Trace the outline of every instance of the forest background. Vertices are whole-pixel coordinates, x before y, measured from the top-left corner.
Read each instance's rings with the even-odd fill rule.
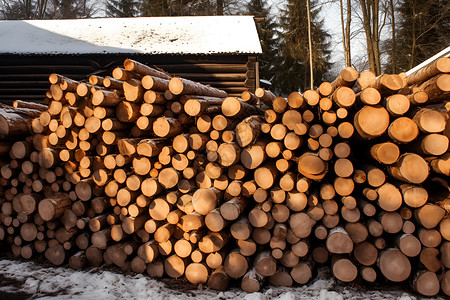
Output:
[[[406,71],[450,45],[450,17],[449,0],[246,0],[105,0],[0,0],[0,19],[7,20],[92,18],[99,17],[185,16],[206,15],[254,15],[263,51],[259,57],[260,67],[260,77],[270,81],[274,92],[285,95],[293,91],[303,91],[311,87],[309,62],[310,58],[308,31],[308,12],[310,19],[313,71],[313,83],[316,87],[321,82],[334,79],[345,66],[352,66],[359,71],[370,70],[378,75],[382,73],[398,73]]]

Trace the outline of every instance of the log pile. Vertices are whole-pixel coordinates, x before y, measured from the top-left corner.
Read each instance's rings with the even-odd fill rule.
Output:
[[[332,82],[324,82],[315,90],[293,92],[285,99],[263,89],[242,93],[241,98],[231,97],[221,90],[177,77],[130,60],[114,70],[111,77],[90,76],[89,82],[78,82],[56,74],[49,75],[50,88],[46,95],[48,106],[32,107],[18,101],[17,108],[0,107],[0,117],[2,137],[26,137],[23,141],[1,144],[0,151],[12,159],[2,161],[0,184],[0,237],[16,256],[27,258],[43,253],[51,263],[81,269],[88,266],[115,265],[125,272],[146,273],[153,277],[185,278],[191,284],[207,284],[211,289],[224,290],[234,281],[246,292],[258,291],[266,283],[277,286],[304,284],[312,280],[315,265],[328,265],[337,279],[344,282],[359,280],[401,282],[411,279],[414,290],[423,295],[450,294],[450,188],[447,183],[450,172],[449,137],[450,58],[443,58],[409,76],[387,74],[376,77],[371,73],[347,68]]]

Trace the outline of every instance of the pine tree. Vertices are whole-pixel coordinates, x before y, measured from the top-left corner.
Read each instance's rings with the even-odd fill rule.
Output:
[[[15,0],[9,1],[11,0],[2,0],[0,3],[0,13],[1,19],[12,19],[10,20],[19,19],[32,19],[35,17],[34,12],[35,5],[34,1],[28,0],[23,1]]]
[[[78,8],[75,2],[75,0],[62,0],[60,1],[59,10],[60,18],[63,19],[70,19],[77,18],[78,16]]]
[[[282,29],[282,43],[281,48],[283,61],[280,67],[283,72],[283,76],[279,78],[278,86],[281,87],[283,93],[299,90],[303,91],[310,88],[309,77],[309,56],[307,27],[308,29],[307,17],[306,0],[288,0],[286,6],[281,12],[281,16],[280,21]],[[322,78],[330,66],[329,60],[330,54],[330,35],[325,32],[323,21],[319,19],[320,6],[317,0],[311,0],[311,32],[312,38],[314,77],[314,85],[317,86],[322,80]]]
[[[260,73],[260,78],[268,80],[272,82],[277,80],[276,78],[280,76],[278,67],[279,61],[279,43],[277,38],[279,35],[278,26],[275,21],[275,19],[272,15],[266,1],[264,0],[251,0],[247,5],[247,13],[256,17],[256,25],[263,53],[258,57]]]
[[[450,8],[447,0],[401,0],[399,6],[398,14],[397,18],[398,30],[396,34],[396,46],[397,70],[399,72],[408,70],[429,58],[446,47],[450,44],[450,38],[449,34],[450,28]]]
[[[216,0],[184,0],[180,1],[178,0],[141,0],[140,7],[140,11],[142,16],[183,16],[206,15],[215,15],[217,7],[216,4]]]
[[[0,19],[50,19],[83,18],[91,17],[96,11],[96,0],[0,0]]]
[[[139,2],[135,0],[108,0],[106,4],[106,15],[109,17],[134,17],[139,15],[138,9],[139,5]]]

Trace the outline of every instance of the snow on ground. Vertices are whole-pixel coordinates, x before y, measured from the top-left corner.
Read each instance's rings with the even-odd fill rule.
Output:
[[[376,287],[369,289],[356,285],[342,284],[331,278],[327,270],[321,269],[313,282],[308,285],[290,288],[268,287],[261,292],[248,294],[235,288],[225,292],[219,292],[187,285],[171,286],[171,282],[155,280],[143,275],[125,275],[109,270],[94,268],[83,271],[77,271],[64,267],[53,268],[28,261],[21,261],[4,258],[0,260],[0,299],[69,299],[149,299],[156,300],[171,299],[221,300],[225,299],[266,300],[272,299],[285,300],[308,299],[330,300],[353,299],[368,299],[375,300],[388,299],[411,300],[422,299],[410,291],[406,291],[404,287],[392,286]]]

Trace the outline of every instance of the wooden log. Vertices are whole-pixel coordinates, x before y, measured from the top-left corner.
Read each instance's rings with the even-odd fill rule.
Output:
[[[121,101],[122,103],[122,98],[119,96],[117,92],[108,91],[106,90],[96,90],[93,94],[91,100],[92,104],[101,106],[112,107],[117,106]]]
[[[447,269],[445,272],[444,270],[442,274],[440,277],[440,283],[441,289],[445,295],[449,296],[450,294],[450,273]]]
[[[125,101],[121,101],[117,104],[116,109],[116,116],[119,121],[127,123],[134,122],[139,118],[140,114],[140,106],[137,104],[131,102]]]
[[[441,111],[433,109],[426,108],[422,108],[415,113],[412,119],[416,124],[421,131],[427,133],[437,133],[442,132],[445,128],[448,119],[448,115]]]
[[[389,114],[385,108],[380,106],[365,106],[355,114],[354,119],[354,125],[359,135],[365,139],[372,139],[381,135],[388,129],[389,123]]]
[[[438,272],[441,267],[439,257],[438,259],[439,253],[439,249],[435,248],[423,248],[420,253],[420,257],[419,258],[421,265],[425,267],[428,270],[432,272]]]
[[[440,73],[450,73],[450,59],[447,57],[443,57],[438,59],[437,59],[425,67],[422,68],[407,76],[406,79],[406,84],[411,85],[423,82]]]
[[[400,186],[400,190],[402,194],[404,202],[409,206],[411,207],[416,208],[423,206],[428,200],[428,194],[427,190],[422,187],[417,186],[409,184],[403,184],[401,185]]]
[[[389,112],[392,117],[397,117],[401,116],[407,112],[409,110],[410,106],[410,102],[408,98],[404,95],[400,94],[395,94],[386,98],[384,103],[387,110]]]
[[[313,227],[316,223],[311,217],[307,214],[303,212],[299,212],[290,216],[289,220],[289,224],[293,232],[297,237],[301,238],[305,238],[309,236]]]
[[[157,118],[153,124],[153,132],[159,137],[171,137],[176,136],[176,135],[181,133],[182,129],[182,125],[181,124],[177,119],[166,117],[159,117],[161,118]]]
[[[185,94],[194,95],[199,95],[215,97],[223,97],[221,98],[227,97],[227,93],[221,90],[195,82],[183,78],[175,77],[171,77],[169,84],[169,90],[175,95]]]
[[[334,256],[333,259],[332,263],[332,267],[333,275],[338,279],[341,281],[345,282],[349,282],[354,281],[358,273],[358,271],[356,267],[353,262],[349,259],[344,257]]]
[[[342,70],[338,77],[331,83],[331,86],[335,89],[340,86],[351,87],[355,82],[358,78],[359,74],[358,73],[354,68],[350,67],[347,67],[343,70]]]
[[[416,220],[424,227],[428,229],[435,228],[443,218],[445,214],[445,210],[441,207],[437,205],[430,203],[428,203],[423,206],[415,210],[414,213]]]
[[[331,98],[339,107],[343,108],[347,108],[352,107],[356,100],[356,96],[355,94],[351,88],[344,86],[339,86],[333,94]]]
[[[165,72],[162,71],[148,66],[144,64],[134,60],[130,59],[126,59],[124,62],[124,66],[125,70],[139,74],[143,76],[148,75],[168,80],[170,80],[171,76]]]
[[[231,143],[223,143],[218,147],[217,152],[219,156],[218,161],[222,166],[227,167],[231,166],[237,163],[238,162],[240,157],[241,149],[237,143],[233,142]]]
[[[426,92],[428,96],[428,103],[432,102],[436,102],[441,100],[448,96],[450,92],[450,74],[438,74],[420,85],[420,90]]]
[[[203,284],[207,282],[209,273],[207,267],[202,263],[196,263],[194,262],[189,264],[186,268],[185,273],[186,279],[192,284]]]
[[[236,197],[224,203],[220,206],[220,213],[225,220],[230,221],[236,220],[243,212],[247,205],[247,201],[245,198],[241,197]]]
[[[400,155],[400,151],[397,145],[394,144],[389,142],[385,142],[385,143],[376,144],[371,147],[370,152],[371,156],[376,160],[381,163],[387,165],[395,163]]]
[[[407,95],[407,97],[411,104],[417,105],[421,105],[426,103],[427,102],[429,98],[427,93],[426,92],[417,90],[412,92],[414,93]]]
[[[24,108],[6,109],[8,108],[0,108],[0,125],[1,123],[0,132],[0,137],[4,138],[9,137],[26,136],[30,135],[31,131],[31,123],[34,118],[38,117],[41,113],[39,110]]]
[[[450,219],[447,217],[446,217],[440,222],[439,226],[439,230],[443,238],[447,240],[450,240]],[[447,212],[448,214],[448,209]]]
[[[449,146],[449,140],[447,136],[439,134],[429,134],[419,139],[413,143],[413,148],[415,152],[420,154],[434,156],[440,156],[444,154],[448,150]]]
[[[353,252],[353,242],[350,238],[350,237],[343,227],[336,227],[335,229],[331,230],[327,238],[326,243],[327,250],[331,253],[341,254]]]
[[[330,82],[326,82],[326,81],[321,83],[317,91],[319,92],[322,97],[326,97],[330,95],[333,91],[333,86]]]
[[[255,180],[259,187],[263,188],[264,189],[268,189],[274,185],[277,178],[279,174],[279,172],[274,164],[270,164],[265,164],[257,168],[254,175]]]
[[[267,276],[271,276],[275,274],[277,269],[277,261],[271,256],[270,252],[266,251],[262,251],[255,257],[254,262],[255,271],[260,275],[265,277]]]
[[[209,277],[207,283],[208,287],[215,290],[223,291],[227,289],[229,282],[230,278],[229,277],[225,271],[223,266],[220,266],[220,267],[214,270]]]
[[[48,221],[55,219],[59,217],[63,214],[66,209],[70,208],[71,204],[72,204],[69,198],[68,194],[59,193],[51,197],[46,198],[40,201],[38,205],[38,212],[43,220]]]
[[[254,143],[260,135],[261,127],[263,120],[262,116],[250,116],[238,124],[236,128],[236,140],[239,145],[243,148]]]
[[[450,175],[450,153],[446,153],[439,158],[431,158],[429,164],[432,170],[437,173],[445,175]]]
[[[262,110],[245,102],[234,97],[228,97],[224,99],[221,105],[221,110],[224,116],[229,117],[235,117],[240,118],[255,115],[262,115]]]
[[[429,174],[429,167],[425,160],[420,156],[416,154],[410,153],[406,153],[401,155],[397,162],[393,166],[387,167],[390,175],[399,180],[406,182],[415,184],[419,184],[425,181]]]
[[[258,88],[255,90],[255,94],[260,100],[260,101],[267,105],[268,107],[272,107],[272,103],[273,101],[276,97],[271,91],[265,90],[262,88]]]
[[[397,249],[388,249],[380,253],[378,262],[378,266],[380,270],[384,277],[391,281],[396,282],[400,282],[406,280],[410,276],[411,270],[411,266],[410,262],[406,256]]]
[[[357,81],[357,87],[362,90],[365,89],[371,85],[375,80],[376,76],[374,72],[370,71],[364,71],[360,73],[358,78]]]
[[[259,100],[257,96],[249,91],[245,91],[241,93],[241,99],[247,103],[251,104],[253,105],[258,104]]]
[[[243,149],[240,153],[240,158],[243,165],[248,169],[255,169],[261,165],[263,163],[267,156],[266,155],[265,149],[267,145],[268,144],[264,141],[257,141],[256,143]]]
[[[202,215],[206,215],[218,206],[219,202],[221,199],[221,191],[215,188],[200,188],[193,194],[192,203],[194,207],[195,211]]]
[[[374,88],[368,87],[363,89],[360,93],[356,94],[356,100],[364,104],[369,105],[376,105],[380,103],[381,99],[381,95],[379,91]]]
[[[210,253],[220,251],[226,244],[229,238],[225,233],[221,232],[216,233],[210,232],[207,235],[203,236],[199,242],[198,243],[199,250],[205,253]]]
[[[378,194],[377,204],[378,202],[379,207],[386,211],[396,211],[402,205],[403,201],[402,195],[398,189],[393,185],[389,183],[385,183],[380,187],[376,190]]]
[[[97,248],[93,246],[90,246],[90,247],[86,249],[86,258],[88,259],[89,263],[90,266],[97,267],[101,266],[103,262],[103,254],[102,250]]]
[[[421,250],[421,244],[418,238],[413,235],[409,234],[404,234],[398,237],[397,236],[396,242],[397,248],[404,254],[409,257],[415,257],[419,255]]]
[[[184,109],[187,114],[191,116],[199,116],[203,114],[209,114],[213,112],[221,112],[215,107],[220,107],[225,99],[222,98],[210,97],[192,96],[192,98],[189,98],[184,105]]]
[[[58,243],[57,245],[48,248],[45,252],[45,256],[48,261],[54,265],[58,266],[63,264],[66,258],[66,252],[62,245]]]
[[[393,74],[385,74],[378,76],[370,86],[376,89],[383,95],[389,95],[394,93],[401,89],[404,85],[403,80],[399,75]]]
[[[310,179],[316,180],[320,179],[324,177],[327,171],[327,164],[319,157],[315,154],[306,152],[298,160],[298,171],[304,176]]]
[[[244,276],[248,269],[248,261],[246,257],[241,254],[240,254],[239,250],[235,249],[236,250],[231,251],[226,257],[224,261],[224,269],[228,276],[232,278],[239,278],[243,276]]]
[[[413,288],[414,290],[422,295],[430,297],[430,296],[434,296],[438,294],[440,290],[440,285],[439,280],[436,274],[433,272],[422,270],[423,271],[418,271],[415,276],[413,282]]]
[[[247,272],[243,277],[241,281],[241,287],[245,292],[250,293],[256,292],[260,290],[264,277],[257,272],[255,268],[253,268]]]
[[[115,79],[115,78],[110,76],[106,76],[103,81],[103,86],[106,88],[111,89],[115,89],[119,90],[121,89],[123,85],[123,81],[121,80]]]
[[[380,222],[384,230],[385,231],[389,233],[397,233],[401,231],[403,223],[402,219],[400,214],[396,212],[384,212],[386,213],[382,213],[380,218]]]
[[[401,117],[396,119],[389,125],[388,132],[389,137],[394,141],[398,143],[408,143],[414,140],[419,135],[419,130],[417,126],[410,118],[405,117]]]

